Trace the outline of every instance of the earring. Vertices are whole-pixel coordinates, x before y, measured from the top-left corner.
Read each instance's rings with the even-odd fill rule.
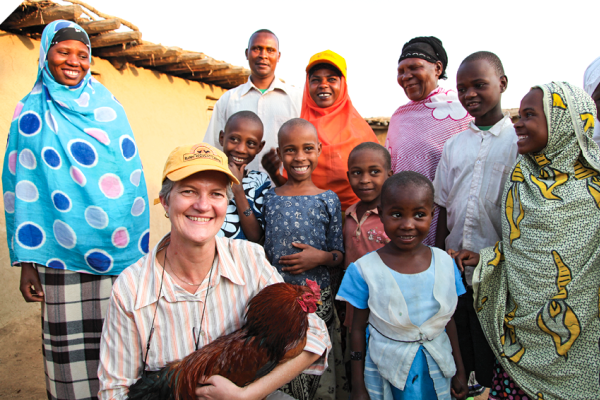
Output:
[[[169,215],[166,211],[165,213],[165,216],[168,220],[169,216]]]

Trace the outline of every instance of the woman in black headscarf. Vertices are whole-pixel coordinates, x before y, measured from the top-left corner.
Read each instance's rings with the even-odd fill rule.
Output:
[[[392,159],[392,168],[395,173],[406,170],[419,172],[433,181],[435,173],[445,142],[452,136],[466,129],[472,118],[462,106],[454,90],[447,90],[438,86],[438,79],[447,79],[446,72],[448,58],[440,40],[434,37],[415,37],[405,44],[398,62],[398,83],[403,89],[410,101],[397,109],[391,118],[385,147],[390,151]],[[434,245],[437,226],[437,213],[436,211],[429,233],[424,243],[428,245]]]

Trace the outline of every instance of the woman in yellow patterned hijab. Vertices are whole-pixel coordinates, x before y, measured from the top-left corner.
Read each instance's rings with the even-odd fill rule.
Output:
[[[523,98],[520,111],[521,119],[515,126],[520,155],[504,190],[502,240],[495,247],[482,250],[480,255],[463,251],[457,257],[458,264],[477,265],[473,279],[475,307],[484,332],[497,358],[494,383],[489,398],[552,399],[581,399],[600,398],[600,167],[600,151],[592,139],[596,110],[593,100],[581,89],[564,82],[553,82],[535,87]]]

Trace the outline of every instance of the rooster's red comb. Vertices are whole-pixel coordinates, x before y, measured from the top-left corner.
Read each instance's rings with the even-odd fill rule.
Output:
[[[306,284],[311,290],[315,296],[317,300],[319,300],[321,295],[320,292],[320,286],[314,281],[307,279],[306,282]]]

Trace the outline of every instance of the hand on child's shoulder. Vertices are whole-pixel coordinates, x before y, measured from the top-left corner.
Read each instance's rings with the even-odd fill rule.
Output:
[[[449,249],[446,251],[449,256],[453,258],[455,258],[455,257],[458,253],[458,252],[452,249]]]
[[[463,272],[465,266],[477,266],[479,262],[480,258],[480,254],[467,250],[462,250],[456,252],[453,258],[455,259],[457,265],[461,272]]]

